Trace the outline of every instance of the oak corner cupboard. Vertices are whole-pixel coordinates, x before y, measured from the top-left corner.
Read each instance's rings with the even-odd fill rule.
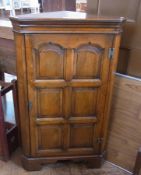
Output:
[[[120,42],[121,28],[124,18],[114,18],[98,17],[78,12],[73,12],[64,11],[60,12],[52,12],[37,14],[22,15],[15,17],[11,17],[16,44],[17,62],[18,85],[19,97],[20,117],[22,144],[23,153],[22,160],[24,168],[28,170],[40,170],[42,164],[53,162],[58,160],[77,159],[84,159],[89,167],[100,167],[102,161],[104,156],[108,121],[108,114],[110,103],[112,88],[114,72],[116,68],[119,46]]]

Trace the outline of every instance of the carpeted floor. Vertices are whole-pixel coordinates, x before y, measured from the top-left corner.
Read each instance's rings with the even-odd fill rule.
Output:
[[[6,162],[0,161],[0,175],[131,175],[131,174],[119,168],[108,162],[105,162],[101,168],[99,169],[87,169],[85,165],[81,163],[63,162],[55,163],[57,164],[44,165],[41,171],[35,172],[28,172],[23,169],[21,165],[20,156],[20,151],[17,151],[8,162]]]

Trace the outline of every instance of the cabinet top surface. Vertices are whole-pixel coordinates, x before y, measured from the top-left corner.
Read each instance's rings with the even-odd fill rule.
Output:
[[[29,22],[46,21],[64,21],[64,22],[67,21],[67,22],[72,21],[76,22],[81,21],[85,22],[84,23],[89,21],[94,22],[113,23],[121,23],[126,19],[123,17],[114,18],[110,17],[104,17],[96,16],[94,15],[81,12],[62,11],[61,11],[56,11],[58,12],[48,12],[44,13],[32,14],[19,15],[15,17],[11,17],[9,18],[13,21],[22,22]]]

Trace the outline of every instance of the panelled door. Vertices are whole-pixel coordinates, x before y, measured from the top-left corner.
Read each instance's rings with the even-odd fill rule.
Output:
[[[99,153],[100,145],[98,141],[100,139],[101,135],[102,120],[104,116],[104,109],[106,94],[107,86],[109,75],[110,60],[108,57],[108,51],[112,46],[113,35],[97,34],[30,34],[25,36],[26,46],[27,81],[28,85],[28,101],[30,123],[31,151],[32,156],[49,156],[82,155],[95,154]]]

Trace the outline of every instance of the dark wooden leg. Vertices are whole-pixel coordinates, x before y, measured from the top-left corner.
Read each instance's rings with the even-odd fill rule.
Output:
[[[1,72],[0,70],[0,80],[2,80],[3,82],[4,78],[4,72]]]
[[[1,146],[0,144],[2,151],[2,157],[4,161],[7,161],[9,159],[9,155],[8,146],[7,140],[6,137],[7,139],[6,134],[6,128],[4,119],[4,115],[2,107],[2,100],[0,95],[0,140]]]
[[[92,158],[88,158],[87,160],[87,164],[86,164],[88,168],[100,168],[102,165],[104,161],[104,159],[101,155],[101,157]]]
[[[54,160],[47,160],[46,163],[49,164],[54,164],[58,161],[56,160],[52,159]]]
[[[14,104],[14,108],[15,114],[16,124],[18,128],[18,140],[20,146],[21,144],[21,139],[20,126],[20,122],[19,117],[20,119],[19,114],[20,116],[19,112],[19,108],[18,95],[17,80],[12,80],[12,82],[11,82],[13,85],[13,92],[12,90],[13,94]]]
[[[140,147],[138,152],[137,155],[135,164],[133,172],[133,175],[139,175],[139,172],[141,168],[141,147]]]
[[[59,160],[85,160],[86,164],[88,168],[100,168],[104,161],[104,157],[103,154],[101,155],[92,156],[84,157],[60,157],[56,159],[47,157],[33,158],[29,158],[25,156],[22,156],[22,164],[25,170],[30,171],[37,171],[41,170],[42,166],[42,164],[56,163],[58,159]]]
[[[37,160],[33,158],[34,159],[29,158],[31,159],[26,158],[28,157],[22,156],[22,164],[24,169],[28,171],[37,171],[41,170],[42,167],[40,161]]]

